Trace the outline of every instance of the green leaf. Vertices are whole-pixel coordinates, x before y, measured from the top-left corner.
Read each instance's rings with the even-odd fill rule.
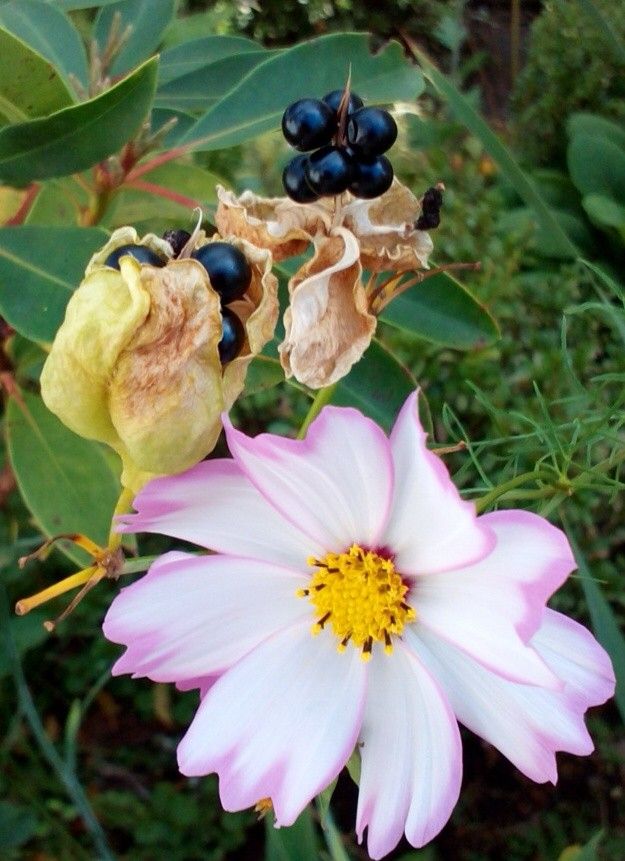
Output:
[[[580,4],[595,27],[603,36],[606,45],[612,53],[614,59],[620,64],[625,63],[625,45],[620,35],[603,13],[592,0],[579,0]]]
[[[158,89],[155,99],[155,105],[161,107],[181,108],[188,111],[206,110],[209,106],[215,104],[228,93],[252,70],[271,57],[283,53],[280,51],[249,51],[223,58],[183,76],[173,80]]]
[[[332,34],[299,44],[272,57],[247,74],[239,84],[204,115],[185,138],[194,141],[198,150],[212,150],[235,145],[279,126],[286,104],[306,96],[322,95],[343,85],[351,68],[353,88],[368,102],[390,102],[394,100],[412,100],[423,91],[423,80],[420,71],[406,62],[400,46],[393,41],[374,57],[369,50],[369,37],[365,34]]]
[[[17,849],[36,835],[38,822],[35,816],[29,808],[2,801],[0,805],[0,849],[8,851]]]
[[[262,46],[252,40],[236,36],[208,36],[203,38],[190,40],[163,51],[160,58],[159,77],[159,87],[177,78],[182,77],[203,67],[211,64],[225,57],[246,52],[257,52],[261,50]]]
[[[120,0],[47,0],[50,4],[67,11],[72,11],[80,9],[85,9],[108,6],[117,4]]]
[[[190,114],[180,111],[167,108],[155,108],[151,114],[151,128],[154,130],[161,128],[166,122],[175,117],[177,121],[173,127],[165,136],[163,140],[163,147],[168,148],[176,146],[182,137],[184,137],[196,122],[196,118]]]
[[[571,177],[578,190],[584,195],[596,193],[610,196],[618,200],[625,201],[625,150],[611,140],[595,137],[588,134],[579,134],[572,139],[567,150],[567,161]]]
[[[51,63],[13,34],[0,26],[0,117],[11,123],[19,123],[30,118],[43,116],[73,103],[73,98],[58,72]]]
[[[480,140],[485,149],[498,165],[504,175],[526,204],[534,210],[541,230],[551,234],[554,246],[558,246],[559,256],[571,258],[577,256],[578,249],[564,231],[529,177],[524,173],[507,148],[486,123],[472,105],[468,98],[443,74],[439,71],[425,53],[415,47],[414,52],[424,69],[425,75],[446,100],[454,115],[476,137]]]
[[[292,826],[277,829],[273,827],[271,815],[265,816],[265,861],[319,861],[319,847],[313,819],[310,808],[306,807]]]
[[[0,313],[19,333],[32,340],[51,342],[63,318],[66,304],[81,280],[90,257],[106,242],[108,234],[100,228],[79,228],[20,226],[0,230]]]
[[[582,201],[582,205],[584,209],[593,223],[600,227],[615,228],[625,232],[625,205],[617,203],[613,198],[599,194],[591,194],[585,196]]]
[[[181,219],[181,226],[190,226],[196,219],[192,211],[193,207],[199,205],[204,210],[214,207],[217,202],[215,186],[223,180],[193,163],[169,162],[142,176],[140,182],[159,187],[172,193],[188,198],[189,202],[171,200],[155,191],[139,190],[132,187],[124,187],[116,197],[115,202],[105,220],[106,226],[118,226],[140,222],[153,217],[161,219]]]
[[[527,234],[532,237],[535,250],[544,257],[559,259],[570,259],[570,254],[553,232],[542,230],[534,210],[529,207],[518,207],[503,214],[498,220],[498,228],[501,233],[508,235],[514,231]],[[579,250],[587,252],[593,249],[594,243],[586,222],[569,211],[554,209],[552,213],[553,217],[564,230]]]
[[[463,285],[447,273],[440,273],[411,288],[389,304],[380,316],[382,321],[400,330],[433,342],[460,349],[471,349],[491,342],[499,337],[499,331],[496,323],[490,314]]]
[[[119,495],[119,483],[99,445],[76,435],[66,428],[45,406],[39,396],[23,391],[20,400],[11,397],[8,404],[6,422],[7,444],[13,470],[24,501],[43,533],[49,537],[62,533],[82,533],[103,546],[107,540],[113,511]]]
[[[79,223],[80,213],[77,205],[87,206],[88,198],[84,188],[71,177],[66,177],[48,181],[43,184],[26,218],[24,223],[31,225],[75,226]]]
[[[176,4],[175,0],[122,0],[117,3],[108,5],[99,11],[94,26],[93,34],[101,49],[106,45],[114,16],[118,14],[121,18],[120,32],[124,31],[129,25],[132,29],[130,35],[111,65],[110,71],[114,76],[127,72],[153,53],[158,48],[165,30],[174,16]]]
[[[273,388],[281,383],[285,381],[284,372],[279,361],[272,357],[261,354],[253,359],[248,368],[243,396],[255,394]]]
[[[42,613],[33,612],[22,618],[11,618],[10,625],[12,632],[12,637],[19,656],[30,650],[41,644],[49,636],[42,624],[47,617]],[[12,669],[9,657],[4,650],[0,648],[0,678],[10,674]],[[0,810],[0,834],[4,834],[1,822],[2,816]],[[0,847],[2,847],[2,839],[0,835]]]
[[[599,861],[599,852],[600,844],[604,836],[603,830],[599,830],[584,846],[575,845],[567,847],[559,856],[558,861]]]
[[[597,639],[606,650],[611,658],[616,678],[616,686],[615,701],[623,721],[625,721],[625,637],[621,631],[612,609],[602,593],[600,586],[593,576],[571,529],[566,527],[568,538],[575,555],[579,572],[579,578],[584,594],[590,615],[593,630]]]
[[[106,92],[84,103],[66,108],[48,117],[18,124],[0,129],[0,179],[14,185],[27,184],[33,180],[66,175],[88,168],[117,150],[131,138],[146,116],[152,101],[156,81],[157,61],[155,57]]]
[[[354,365],[349,374],[340,381],[332,397],[332,404],[356,407],[388,431],[391,427],[401,407],[409,394],[417,388],[417,382],[410,372],[402,365],[389,350],[375,339],[370,345],[361,360]]]
[[[0,8],[0,25],[30,46],[53,65],[63,76],[66,82],[73,89],[70,79],[71,74],[84,83],[88,80],[87,60],[84,44],[78,32],[68,17],[60,10],[43,0],[13,0]],[[62,106],[59,105],[49,109],[48,113]]]
[[[570,139],[581,134],[586,134],[595,137],[608,139],[625,150],[625,128],[622,126],[597,114],[585,112],[579,112],[571,115],[567,121],[567,132]]]

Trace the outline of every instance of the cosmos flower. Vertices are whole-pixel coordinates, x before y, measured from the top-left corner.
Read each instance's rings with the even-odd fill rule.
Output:
[[[84,278],[68,303],[65,319],[57,333],[40,379],[43,401],[70,429],[84,437],[105,442],[117,451],[123,463],[122,483],[136,492],[151,476],[183,471],[211,452],[221,431],[221,412],[230,408],[243,389],[248,365],[273,335],[278,313],[277,286],[270,253],[236,237],[229,240],[241,249],[250,263],[252,278],[246,294],[231,306],[245,327],[245,339],[240,354],[223,366],[219,359],[218,344],[222,337],[222,317],[219,297],[202,265],[194,259],[173,259],[171,245],[151,233],[140,239],[133,227],[118,228],[88,264]],[[121,257],[118,268],[105,264],[111,253],[127,245],[140,246],[162,260],[164,265],[145,265],[129,255]],[[198,236],[198,247],[206,243],[203,230]]]
[[[311,204],[298,204],[286,197],[264,198],[247,191],[238,197],[228,189],[217,186],[219,203],[215,223],[222,234],[238,236],[269,250],[277,261],[303,253],[312,245],[315,254],[289,279],[289,305],[284,316],[285,337],[278,350],[285,374],[315,389],[332,384],[347,374],[354,363],[360,359],[373,337],[384,296],[379,281],[426,269],[433,244],[428,232],[415,228],[422,206],[411,191],[395,179],[390,189],[376,199],[359,199],[346,192],[336,209],[334,198],[323,198]],[[370,272],[365,284],[363,270]]]
[[[604,702],[614,691],[614,678],[608,656],[584,627],[544,605],[576,565],[564,533],[532,513],[510,509],[476,517],[473,505],[462,500],[439,457],[427,449],[414,394],[406,401],[389,439],[376,424],[354,410],[326,406],[301,442],[263,433],[253,439],[225,423],[232,458],[203,462],[181,475],[153,480],[136,497],[137,513],[120,518],[122,532],[159,532],[212,549],[213,556],[171,552],[158,559],[145,577],[121,591],[105,617],[105,636],[127,647],[113,671],[201,690],[200,706],[177,751],[180,770],[189,777],[218,772],[221,801],[227,811],[241,810],[270,797],[278,826],[291,825],[307,803],[334,780],[355,749],[362,760],[356,828],[375,860],[391,851],[403,835],[417,848],[432,839],[447,822],[460,792],[462,757],[458,721],[494,745],[533,781],[557,781],[555,751],[588,754],[594,749],[582,719],[587,707]]]

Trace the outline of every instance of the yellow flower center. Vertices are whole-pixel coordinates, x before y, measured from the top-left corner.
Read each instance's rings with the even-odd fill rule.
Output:
[[[298,597],[308,597],[314,608],[317,621],[312,629],[312,634],[318,634],[328,622],[339,640],[337,651],[343,652],[350,641],[360,649],[363,660],[370,660],[374,641],[384,642],[384,652],[389,655],[393,649],[391,636],[401,634],[405,625],[416,618],[416,613],[405,601],[408,587],[397,572],[392,560],[354,544],[346,553],[329,553],[321,559],[310,557],[307,563],[318,570],[312,576],[308,588],[297,590]]]

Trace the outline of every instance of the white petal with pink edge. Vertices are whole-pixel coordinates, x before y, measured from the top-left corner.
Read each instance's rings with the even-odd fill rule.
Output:
[[[307,578],[285,568],[260,561],[224,556],[195,556],[172,552],[160,558],[143,578],[120,592],[110,607],[103,624],[104,635],[112,641],[127,645],[127,650],[114,665],[113,674],[129,673],[161,682],[182,682],[221,673],[272,633],[310,615],[309,604],[296,597],[296,590],[306,584]]]
[[[445,697],[437,684],[419,660],[399,643],[391,656],[375,655],[370,664],[370,678],[359,748],[362,762],[356,829],[360,841],[367,826],[367,851],[373,859],[381,858],[394,848],[404,832],[411,845],[420,847],[435,837],[448,820],[459,795],[462,773],[462,751],[457,722]]]
[[[299,625],[279,633],[265,641],[220,678],[206,694],[190,727],[178,749],[179,767],[183,774],[195,776],[218,772],[221,802],[227,811],[244,810],[263,798],[271,798],[278,826],[292,824],[306,804],[335,778],[351,754],[360,729],[366,689],[366,666],[354,648],[338,655],[335,638],[325,632],[312,638],[308,626]]]
[[[324,550],[308,536],[304,535],[295,524],[285,519],[256,489],[233,460],[215,459],[200,463],[181,474],[154,479],[141,490],[134,501],[137,514],[124,515],[118,519],[118,532],[154,532],[182,539],[219,552],[271,561],[306,571],[306,557],[319,554]]]
[[[492,671],[516,682],[559,688],[558,679],[528,642],[542,622],[546,599],[560,586],[575,565],[563,533],[543,519],[527,512],[509,511],[483,516],[496,540],[495,548],[484,558],[470,567],[413,579],[408,602],[415,608],[419,626],[424,626],[444,640],[457,646]]]
[[[252,439],[235,429],[224,415],[224,425],[231,453],[252,482],[283,516],[297,525],[307,535],[330,550],[340,552],[355,542],[368,546],[376,546],[386,522],[393,489],[393,467],[388,439],[376,424],[352,408],[326,407],[309,428],[305,440],[295,441],[264,433]]]
[[[395,488],[392,509],[382,543],[395,553],[395,565],[405,576],[444,571],[479,560],[491,549],[493,540],[487,527],[476,519],[474,504],[462,500],[441,459],[426,447],[426,435],[419,422],[417,407],[418,393],[414,392],[406,401],[396,421],[390,439],[395,469]]]
[[[441,684],[459,721],[494,746],[528,777],[537,782],[557,782],[556,750],[585,756],[593,751],[593,744],[584,724],[583,715],[592,700],[577,694],[564,677],[564,690],[558,691],[510,682],[490,672],[460,650],[443,643],[429,633],[409,631],[406,637],[407,644],[418,655]],[[577,644],[585,651],[584,637]]]

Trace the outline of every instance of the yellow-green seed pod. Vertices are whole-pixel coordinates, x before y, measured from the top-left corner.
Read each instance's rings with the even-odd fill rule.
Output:
[[[278,313],[277,282],[271,271],[271,254],[241,239],[224,237],[244,253],[252,269],[252,281],[244,296],[230,306],[244,324],[246,337],[237,357],[222,366],[217,349],[222,333],[220,301],[203,266],[193,258],[172,259],[169,245],[151,234],[140,241],[132,228],[120,228],[89,263],[85,277],[68,304],[65,320],[58,332],[42,372],[41,386],[44,403],[71,429],[82,436],[107,443],[117,451],[123,463],[122,484],[136,492],[152,475],[178,473],[204,458],[215,445],[221,429],[220,414],[229,409],[243,388],[248,364],[273,335]],[[111,252],[126,244],[142,244],[168,261],[161,267],[141,263],[128,254],[120,257],[119,270],[104,264]]]

